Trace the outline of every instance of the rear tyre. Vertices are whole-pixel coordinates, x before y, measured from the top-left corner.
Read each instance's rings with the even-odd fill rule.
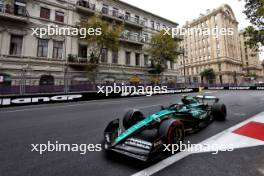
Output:
[[[161,124],[159,128],[159,135],[164,137],[164,143],[167,144],[179,144],[179,142],[184,140],[185,133],[184,131],[184,127],[181,121],[176,119],[167,119],[169,120],[164,120]]]
[[[212,114],[214,118],[215,119],[219,121],[225,121],[226,119],[227,112],[226,107],[224,104],[216,103],[212,106]]]
[[[144,117],[143,112],[142,114],[139,110],[135,109],[131,109],[133,110],[129,110],[128,113],[127,111],[123,118],[123,126],[125,129],[129,129],[130,127],[134,125],[138,122],[144,119]]]

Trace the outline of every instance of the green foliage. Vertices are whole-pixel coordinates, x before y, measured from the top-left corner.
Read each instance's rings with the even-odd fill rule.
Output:
[[[9,4],[13,4],[14,2],[14,0],[3,0],[4,3]]]
[[[263,29],[264,27],[264,0],[245,0],[246,3],[244,12],[252,24],[258,27],[258,28]]]
[[[207,68],[209,69],[206,69],[200,73],[200,75],[208,80],[212,80],[215,79],[216,75],[213,69],[211,68]]]
[[[89,49],[91,54],[90,57],[91,57],[90,62],[94,64],[98,64],[102,53],[103,48],[107,48],[111,50],[117,50],[119,46],[119,38],[123,30],[123,26],[121,25],[111,25],[111,24],[107,22],[102,20],[99,16],[95,16],[89,19],[85,19],[81,20],[81,25],[80,23],[81,28],[85,28],[87,29],[92,28],[96,29],[97,28],[101,29],[101,35],[87,35],[85,39],[89,45],[88,46]]]
[[[248,38],[247,39],[246,43],[251,49],[255,49],[256,51],[259,49],[260,45],[264,46],[264,0],[245,0],[246,3],[244,12],[249,20],[255,27],[251,26],[247,27],[245,33]]]
[[[250,26],[246,28],[244,34],[246,37],[246,39],[245,44],[249,46],[251,49],[255,49],[257,51],[259,49],[260,45],[264,46],[264,30],[257,30],[252,26]]]
[[[164,71],[167,61],[175,62],[177,58],[177,52],[176,52],[178,45],[174,38],[173,40],[172,35],[166,34],[164,30],[161,31],[153,35],[151,40],[150,45],[146,50],[148,52],[152,59],[153,63],[152,67],[155,69],[151,71],[154,73],[159,74]]]
[[[257,76],[258,75],[254,72],[249,72],[251,73],[248,73],[244,76],[248,77],[252,77],[256,78]]]

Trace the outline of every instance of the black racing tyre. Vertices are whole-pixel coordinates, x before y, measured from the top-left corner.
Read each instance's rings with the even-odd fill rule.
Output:
[[[212,110],[212,114],[214,118],[215,119],[219,121],[224,121],[226,120],[227,110],[225,105],[220,103],[215,103],[214,105],[213,103]]]
[[[144,119],[144,117],[143,112],[142,114],[139,110],[135,109],[134,109],[127,111],[123,118],[123,126],[126,130],[127,129],[134,125],[138,122]]]
[[[162,122],[159,127],[159,135],[164,137],[164,143],[169,144],[178,144],[179,142],[184,140],[185,134],[184,127],[181,121],[176,119],[167,119]]]

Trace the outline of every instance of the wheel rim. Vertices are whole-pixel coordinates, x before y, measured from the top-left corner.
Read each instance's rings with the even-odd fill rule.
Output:
[[[177,144],[181,139],[182,132],[180,128],[178,127],[174,127],[176,128],[172,128],[169,134],[170,135],[169,138],[169,143],[173,144]]]

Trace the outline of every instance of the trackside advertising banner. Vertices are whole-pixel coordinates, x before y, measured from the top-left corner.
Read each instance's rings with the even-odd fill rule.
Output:
[[[18,96],[14,96],[0,97],[0,107],[17,106],[31,105],[38,104],[51,103],[70,102],[83,101],[94,100],[105,99],[114,98],[131,97],[142,96],[146,96],[146,94],[142,93],[136,93],[138,92],[126,94],[122,93],[112,93],[107,96],[106,95],[106,94],[95,92],[86,92],[84,93],[64,94],[47,94],[43,95],[39,94],[30,95]],[[190,93],[194,92],[198,92],[198,88],[189,88],[187,89],[168,90],[167,92],[163,92],[152,94],[154,95],[169,94]]]
[[[206,87],[203,89],[208,90],[264,90],[264,86],[237,86],[227,87],[223,87],[219,86],[221,87]]]
[[[112,93],[107,96],[103,93],[93,92],[83,92],[85,93],[63,94],[44,94],[46,95],[40,94],[29,95],[17,96],[10,96],[0,97],[0,107],[17,106],[31,105],[38,104],[52,103],[69,102],[83,101],[96,100],[102,99],[117,98],[128,97],[145,96],[149,96],[145,93],[140,93],[136,92],[130,93]],[[204,87],[204,90],[263,90],[264,92],[264,87],[252,86],[237,86],[235,87]],[[188,88],[186,89],[176,89],[168,90],[165,92],[153,93],[152,95],[176,94],[185,93],[190,93],[199,92],[199,88]]]

